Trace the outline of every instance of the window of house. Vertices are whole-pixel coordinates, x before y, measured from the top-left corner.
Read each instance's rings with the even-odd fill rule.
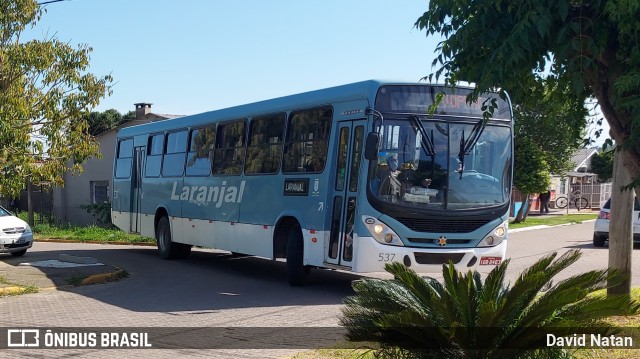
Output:
[[[147,151],[147,155],[145,167],[145,173],[146,177],[156,177],[160,176],[161,167],[162,161],[164,138],[164,134],[154,134],[149,137],[148,142]]]
[[[250,174],[277,173],[280,168],[282,153],[282,147],[286,114],[282,113],[266,116],[253,118],[250,125],[249,132],[249,138],[245,168],[245,173]]]
[[[132,138],[126,139],[118,141],[117,151],[117,155],[115,173],[115,178],[128,178],[131,176],[131,172],[133,153],[133,140]]]
[[[245,155],[245,120],[236,121],[219,125],[217,129],[217,138],[215,146],[214,157],[213,173],[220,175],[232,175],[241,174]]]
[[[90,181],[91,193],[91,203],[94,204],[109,203],[109,181]]]
[[[190,143],[189,151],[187,156],[186,173],[189,176],[208,176],[211,172],[213,151],[215,143],[215,126],[214,126],[191,130]]]
[[[187,148],[188,130],[183,130],[181,131],[168,133],[166,136],[165,150],[162,162],[162,175],[169,177],[178,177],[183,175]]]
[[[324,168],[327,156],[328,142],[332,117],[332,109],[329,107],[313,109],[292,112],[289,117],[289,121],[284,152],[284,159],[283,170],[285,173],[300,172],[315,173],[322,172]]]

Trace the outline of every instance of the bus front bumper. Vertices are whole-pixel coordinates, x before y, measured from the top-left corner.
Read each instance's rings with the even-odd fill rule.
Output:
[[[359,237],[354,242],[355,256],[352,271],[358,273],[383,272],[386,263],[395,262],[400,262],[419,273],[441,273],[443,264],[453,262],[457,270],[462,271],[477,268],[490,270],[504,260],[506,253],[507,240],[502,241],[499,245],[492,247],[460,248],[442,248],[434,249],[383,245],[371,237]]]

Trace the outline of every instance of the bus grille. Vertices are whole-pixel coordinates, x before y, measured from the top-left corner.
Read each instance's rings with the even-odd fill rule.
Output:
[[[490,222],[490,220],[466,220],[461,218],[449,219],[444,219],[440,218],[436,219],[424,219],[400,217],[397,220],[412,230],[418,232],[445,233],[467,233],[472,232]]]
[[[407,238],[408,241],[414,243],[427,244],[438,245],[438,239],[436,238]],[[447,245],[453,245],[451,244],[462,245],[468,245],[473,241],[469,239],[454,239],[448,238],[447,241]]]
[[[465,254],[463,253],[415,253],[415,259],[418,264],[447,264],[451,260],[454,264],[458,264],[463,258]]]

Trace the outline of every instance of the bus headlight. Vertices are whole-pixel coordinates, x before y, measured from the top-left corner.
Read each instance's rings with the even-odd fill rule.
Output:
[[[491,247],[499,245],[501,242],[507,238],[508,226],[508,221],[505,221],[495,228],[488,234],[484,237],[482,241],[476,247]]]
[[[372,235],[375,240],[382,244],[387,244],[399,246],[404,246],[398,235],[390,228],[385,224],[375,218],[368,216],[362,216],[362,220],[365,226],[369,231]]]

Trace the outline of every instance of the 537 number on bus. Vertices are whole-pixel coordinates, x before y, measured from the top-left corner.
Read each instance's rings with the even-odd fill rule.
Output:
[[[378,256],[378,261],[381,262],[391,262],[395,258],[395,254],[389,253],[379,253]]]

